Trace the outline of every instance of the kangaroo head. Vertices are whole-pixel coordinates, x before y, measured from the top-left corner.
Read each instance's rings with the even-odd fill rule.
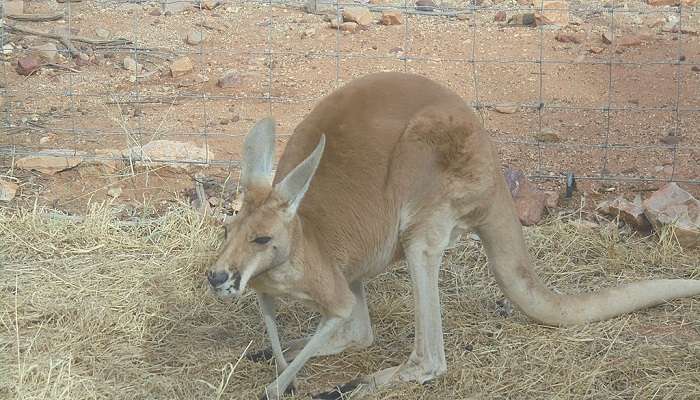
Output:
[[[313,152],[276,185],[272,185],[272,172],[275,139],[274,122],[270,117],[258,122],[245,138],[241,181],[243,192],[243,204],[241,210],[225,226],[226,233],[217,260],[208,270],[207,275],[210,286],[218,296],[238,296],[244,291],[248,283],[260,275],[288,262],[293,250],[297,210],[307,190],[320,161],[325,144],[324,135]]]

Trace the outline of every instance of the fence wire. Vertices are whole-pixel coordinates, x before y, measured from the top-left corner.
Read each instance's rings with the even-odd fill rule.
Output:
[[[47,22],[29,22],[3,12],[1,45],[5,61],[2,67],[3,118],[0,151],[3,167],[14,168],[15,160],[27,156],[79,156],[84,160],[107,161],[124,159],[95,151],[106,147],[137,148],[155,139],[173,138],[195,142],[205,149],[203,158],[187,160],[151,159],[157,161],[237,168],[239,161],[235,150],[254,121],[268,114],[283,120],[279,136],[283,141],[310,108],[322,97],[353,78],[379,69],[422,73],[453,87],[477,110],[491,136],[512,163],[523,157],[522,166],[532,178],[561,181],[571,171],[581,180],[608,182],[678,182],[699,185],[700,150],[698,84],[700,66],[696,8],[683,1],[672,7],[652,7],[640,2],[612,0],[606,3],[583,1],[561,2],[567,7],[546,9],[510,1],[495,4],[474,0],[460,4],[417,5],[413,1],[403,0],[389,4],[369,4],[362,2],[298,2],[273,0],[205,1],[106,1],[75,3],[68,0],[62,3],[37,2],[61,17]],[[348,35],[338,27],[323,49],[315,46],[331,27],[318,16],[325,12],[327,20],[341,21],[344,8],[365,7],[374,13],[374,25],[380,12],[401,12],[402,25],[382,28],[382,33],[371,33],[378,25]],[[586,30],[585,43],[567,44],[557,42],[553,36],[568,29],[542,24],[532,27],[493,22],[496,11],[511,16],[519,14],[562,12],[579,21],[574,30]],[[617,42],[594,49],[596,29],[605,29],[612,37],[647,24],[634,23],[621,26],[620,16],[634,18],[659,17],[664,25],[676,21],[675,29],[665,33],[653,26],[651,44],[622,48]],[[32,50],[24,41],[38,31],[43,41],[55,43],[62,59],[42,64],[42,79],[56,84],[34,85],[40,76],[19,76],[15,70],[18,59]],[[566,100],[547,78],[557,72],[572,75],[564,83],[574,83],[579,72],[595,71],[605,93],[572,92]],[[247,90],[230,91],[212,84],[221,73],[216,65],[235,68],[238,81],[248,81]],[[526,48],[503,55],[488,54],[483,48],[508,48],[507,41],[493,40],[499,33],[505,37],[531,36]],[[558,132],[558,142],[535,139],[553,125],[549,119],[558,119],[562,128],[564,115],[573,115],[573,130]],[[168,64],[187,56],[196,66],[184,79],[166,78]],[[110,27],[121,27],[108,38],[93,42],[95,23],[90,19],[105,15]],[[619,82],[630,78],[645,98],[620,100]],[[223,39],[184,45],[181,35],[188,30]],[[652,127],[653,135],[643,131],[640,120],[661,115],[663,128]],[[224,105],[235,105],[241,115],[225,123],[219,116]],[[122,56],[131,58],[137,67],[125,86]],[[365,41],[388,46],[397,45],[384,54],[368,51]],[[658,77],[659,82],[643,82],[645,69],[674,75]],[[168,43],[157,43],[148,35],[162,26]],[[517,112],[499,115],[495,110],[514,101]],[[283,73],[285,65],[298,63],[294,80]],[[162,119],[155,124],[142,114],[145,106]],[[492,94],[495,89],[508,88],[514,99],[504,93],[496,100]],[[658,141],[659,136],[680,138],[667,144]],[[658,97],[648,89],[661,81]],[[299,37],[299,27],[308,27],[304,41]],[[295,79],[310,84],[294,90]],[[381,34],[393,37],[381,43]],[[246,68],[257,71],[247,78]],[[532,86],[530,96],[522,86]],[[516,70],[520,77],[507,75]],[[593,100],[576,102],[579,97]],[[88,24],[93,30],[80,30]],[[53,143],[41,142],[47,136]],[[451,30],[439,31],[448,24]]]

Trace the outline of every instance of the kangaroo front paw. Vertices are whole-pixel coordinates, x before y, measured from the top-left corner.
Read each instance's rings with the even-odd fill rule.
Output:
[[[254,362],[266,362],[272,360],[274,357],[274,355],[271,348],[267,348],[265,349],[246,354],[245,357],[248,360]]]

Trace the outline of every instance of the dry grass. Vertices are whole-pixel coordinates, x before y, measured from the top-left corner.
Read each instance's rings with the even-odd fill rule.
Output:
[[[106,207],[94,207],[83,222],[42,218],[38,212],[0,213],[0,398],[47,399],[254,399],[274,377],[273,366],[240,359],[245,350],[265,346],[264,332],[252,294],[236,302],[223,302],[207,295],[202,274],[220,238],[220,230],[184,208],[171,211],[152,225],[123,226]],[[430,385],[408,385],[376,395],[380,399],[700,399],[700,303],[696,300],[683,300],[602,323],[568,329],[554,329],[535,325],[517,311],[507,318],[497,315],[495,302],[502,296],[485,267],[485,256],[476,242],[466,240],[448,254],[442,274],[442,294],[449,373]],[[700,275],[699,252],[682,252],[667,235],[661,240],[622,235],[615,229],[593,228],[553,219],[549,224],[526,231],[540,272],[551,286],[565,292],[583,291],[634,279],[653,277],[695,277]],[[302,391],[315,391],[403,361],[411,350],[413,322],[411,290],[405,268],[398,266],[369,283],[376,343],[367,350],[312,360],[302,372]],[[298,306],[284,304],[280,318],[284,337],[306,334],[318,320]]]

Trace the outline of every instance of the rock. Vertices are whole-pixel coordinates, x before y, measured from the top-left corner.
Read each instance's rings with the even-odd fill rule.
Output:
[[[185,42],[189,45],[191,45],[195,46],[201,44],[205,39],[205,34],[200,30],[190,30],[187,34],[185,38]]]
[[[227,70],[217,81],[217,86],[221,88],[229,88],[237,86],[243,81],[238,71],[234,70]]]
[[[194,4],[194,0],[176,0],[178,1],[170,0],[162,2],[162,12],[167,15],[171,15],[173,14],[180,13],[193,8]]]
[[[129,159],[136,160],[136,165],[141,166],[166,166],[174,170],[185,171],[190,170],[194,166],[193,162],[205,162],[214,158],[213,152],[197,146],[193,143],[172,141],[168,140],[153,140],[142,147],[136,146],[124,151],[123,156]]]
[[[676,145],[680,143],[681,141],[681,136],[668,135],[666,136],[661,138],[660,141],[661,143],[669,145]]]
[[[514,201],[516,210],[520,221],[522,225],[527,226],[537,224],[543,217],[545,206],[546,195],[535,186],[531,184],[525,175],[519,171],[508,168],[504,172],[505,178]]]
[[[358,23],[352,22],[345,22],[338,24],[338,22],[334,20],[335,21],[331,21],[330,27],[334,29],[338,29],[345,32],[352,33],[356,31],[359,27]]]
[[[469,15],[466,13],[460,13],[456,15],[456,18],[461,21],[468,21],[469,19]]]
[[[546,18],[547,20],[556,25],[565,26],[569,24],[569,10],[568,1],[560,0],[534,0],[534,9]]]
[[[524,26],[531,26],[533,27],[537,25],[537,22],[534,13],[527,13],[523,14],[518,14],[514,15],[508,19],[507,24],[511,25]]]
[[[106,40],[110,38],[111,37],[111,33],[110,31],[103,28],[96,28],[95,31],[96,36],[100,39]]]
[[[86,54],[81,52],[75,56],[74,60],[77,66],[85,66],[90,64],[91,62],[91,58]]]
[[[520,105],[516,103],[505,103],[494,106],[494,110],[499,113],[506,114],[513,114],[519,111],[519,109]]]
[[[560,32],[555,35],[555,40],[556,40],[563,43],[569,43],[580,44],[583,40],[579,35]]]
[[[150,16],[161,16],[162,14],[162,12],[160,8],[153,8],[149,13]]]
[[[47,43],[31,47],[32,52],[39,56],[39,57],[47,62],[52,63],[55,61],[58,54],[57,46],[53,43]]]
[[[128,56],[124,58],[122,63],[124,68],[125,69],[131,72],[136,73],[140,72],[142,69],[142,65],[137,63],[134,59]]]
[[[12,200],[15,196],[18,189],[18,185],[16,183],[0,179],[0,201],[8,202]]]
[[[5,55],[10,55],[13,53],[14,47],[11,43],[6,43],[8,44],[4,44],[2,48],[2,54]]]
[[[354,22],[361,26],[369,26],[372,22],[372,14],[367,8],[363,7],[348,7],[342,11],[343,22]]]
[[[312,28],[310,28],[305,30],[304,30],[301,35],[301,38],[304,39],[312,37],[316,34],[316,29]]]
[[[691,69],[691,71],[696,72],[700,72],[700,67],[698,66],[692,66]]]
[[[416,10],[421,11],[432,11],[437,7],[436,3],[432,0],[418,0],[415,2],[415,6]]]
[[[614,42],[614,34],[610,31],[605,31],[601,36],[603,43],[610,45],[611,44]]]
[[[43,145],[46,144],[51,141],[52,137],[50,136],[44,136],[39,139],[39,144]]]
[[[640,35],[626,35],[624,36],[618,40],[617,45],[619,46],[628,47],[632,47],[641,45],[645,39],[646,38]]]
[[[66,170],[75,167],[80,164],[85,153],[83,152],[67,149],[54,149],[52,150],[43,150],[41,155],[35,155],[27,156],[18,160],[16,165],[18,169],[31,170],[35,170],[45,174],[52,175],[58,172]]]
[[[497,22],[502,22],[506,21],[507,17],[507,16],[506,12],[501,10],[501,11],[496,12],[496,13],[494,16],[494,21]]]
[[[380,23],[384,25],[398,25],[402,24],[402,16],[400,12],[394,11],[384,11],[381,16]]]
[[[24,14],[24,0],[5,0],[3,3],[3,15],[8,16],[20,15]]]
[[[32,55],[19,58],[17,62],[17,72],[18,74],[27,76],[33,73],[39,69],[41,65],[39,61],[38,57]]]
[[[304,11],[311,14],[325,14],[329,13],[334,14],[336,13],[336,7],[334,4],[322,3],[318,0],[306,0],[304,7]]]
[[[112,187],[107,190],[107,195],[113,198],[116,198],[120,196],[122,192],[122,189],[119,187]]]
[[[584,20],[574,15],[570,15],[569,20],[569,25],[579,26],[583,24]]]
[[[651,195],[652,196],[643,202],[644,213],[654,227],[657,231],[661,230],[664,226],[673,226],[675,235],[682,247],[695,248],[700,246],[700,201],[696,199],[689,193],[679,187],[676,183],[672,182],[667,184],[663,187]]]
[[[185,56],[177,59],[171,63],[170,68],[172,77],[175,78],[180,77],[192,72],[194,68],[192,62],[189,58]]]
[[[636,230],[647,234],[651,232],[652,227],[644,213],[644,210],[642,206],[641,198],[637,197],[634,202],[631,202],[620,196],[611,201],[606,201],[599,204],[597,210],[603,214],[611,216],[615,218],[619,218],[632,228]]]
[[[598,54],[602,53],[605,49],[601,47],[595,46],[593,46],[589,48],[589,50],[591,53]]]
[[[552,129],[548,128],[543,128],[541,131],[534,134],[535,139],[540,142],[548,142],[552,143],[562,141],[558,133]]]

